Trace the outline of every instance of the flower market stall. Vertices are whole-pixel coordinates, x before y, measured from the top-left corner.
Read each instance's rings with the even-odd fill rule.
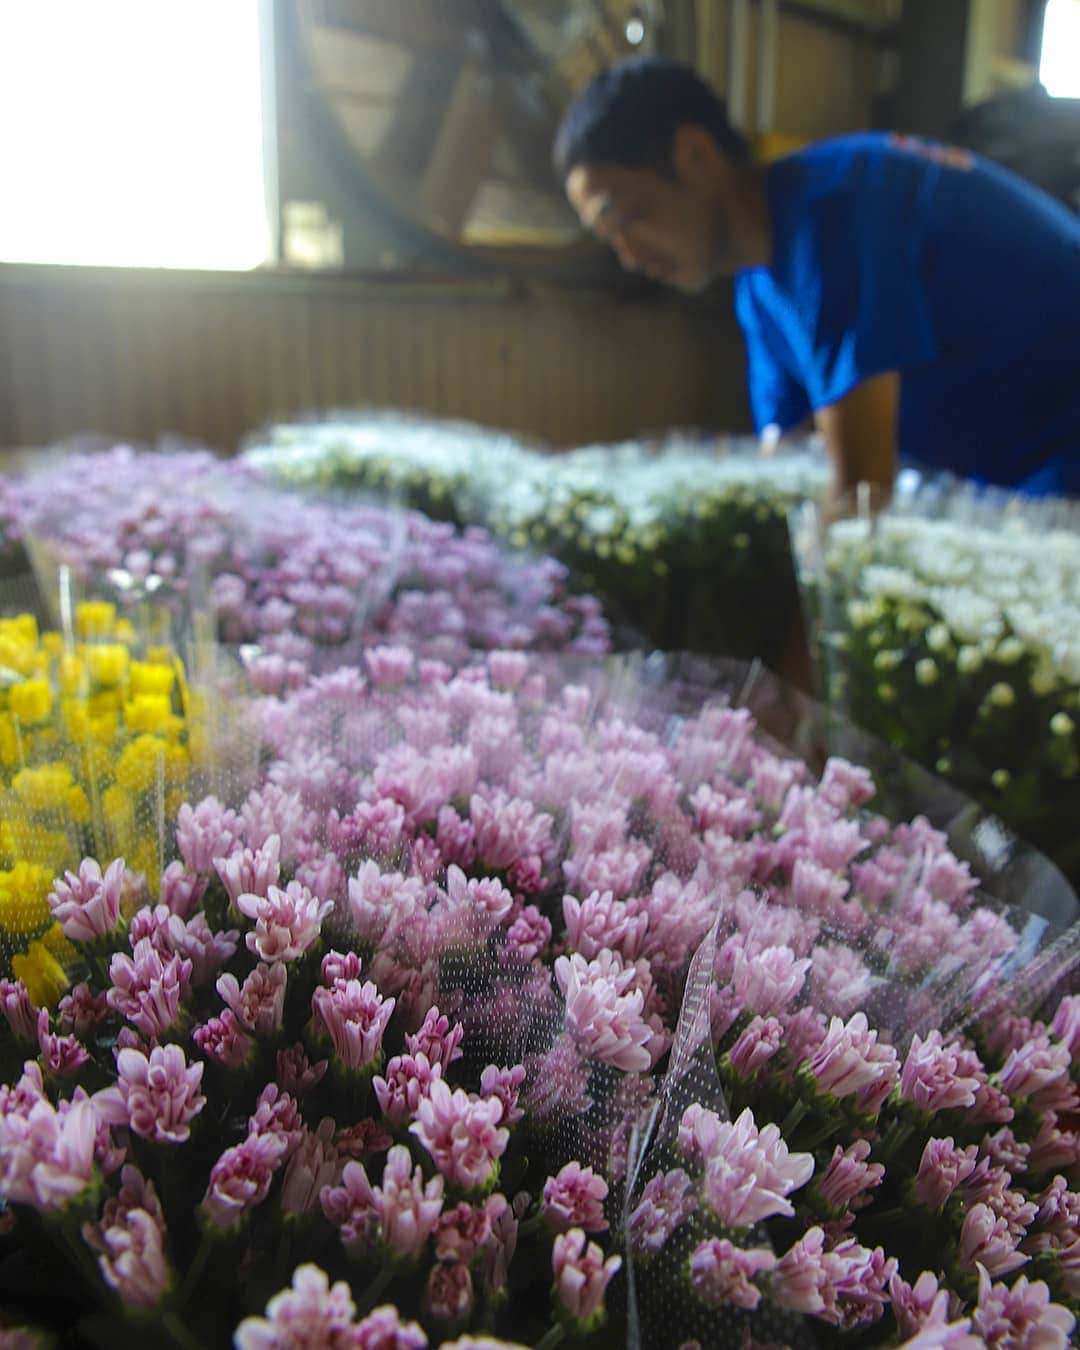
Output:
[[[601,606],[569,591],[564,568],[406,510],[295,495],[190,450],[149,457],[115,449],[21,483],[25,544],[39,576],[39,614],[10,613],[0,626],[0,1015],[0,1335],[15,1344],[288,1347],[702,1346],[788,1344],[1066,1346],[1079,1309],[1080,942],[1074,895],[1054,866],[978,809],[748,663],[609,656]]]

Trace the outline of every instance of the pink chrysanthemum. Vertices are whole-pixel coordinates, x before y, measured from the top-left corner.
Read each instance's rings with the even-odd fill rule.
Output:
[[[730,1304],[751,1311],[757,1308],[761,1298],[761,1291],[753,1282],[756,1275],[769,1270],[777,1263],[772,1252],[762,1248],[746,1249],[736,1247],[729,1240],[713,1238],[698,1243],[690,1259],[691,1283],[701,1298],[715,1306]]]
[[[573,1229],[555,1237],[552,1254],[556,1298],[561,1309],[578,1323],[590,1323],[602,1316],[604,1295],[608,1285],[622,1265],[621,1257],[613,1256],[605,1260],[601,1248],[595,1243],[587,1242],[586,1235],[581,1229]]]
[[[1042,1281],[1029,1281],[1023,1276],[1018,1277],[1010,1289],[1000,1283],[992,1283],[988,1269],[980,1268],[978,1302],[972,1317],[972,1328],[981,1338],[984,1345],[1005,1350],[1010,1347],[1037,1347],[1041,1350],[1065,1350],[1075,1326],[1075,1317],[1069,1310],[1051,1301],[1049,1287]]]
[[[615,953],[604,950],[595,961],[587,961],[578,954],[560,957],[555,962],[556,979],[565,999],[565,1023],[587,1057],[609,1063],[626,1072],[646,1072],[652,1065],[651,1045],[655,1030],[643,1015],[645,997],[637,982],[638,972],[634,966],[625,967]]]
[[[55,920],[60,923],[64,933],[71,941],[89,943],[113,933],[119,925],[125,878],[125,864],[122,858],[111,862],[103,876],[99,864],[92,858],[82,860],[77,874],[66,872],[62,881],[56,881],[48,897],[48,902]]]
[[[838,1016],[832,1019],[825,1037],[810,1062],[810,1067],[820,1089],[837,1097],[854,1096],[858,1110],[874,1115],[888,1096],[898,1076],[897,1056],[894,1047],[878,1043],[878,1033],[870,1029],[865,1014],[859,1011],[845,1024]]]
[[[453,1185],[469,1192],[488,1187],[495,1175],[499,1159],[507,1147],[509,1132],[499,1124],[503,1115],[503,1104],[496,1098],[487,1099],[471,1096],[461,1089],[451,1090],[443,1080],[437,1079],[432,1082],[427,1096],[420,1100],[410,1132],[419,1139],[444,1177]]]
[[[571,1161],[563,1166],[557,1174],[548,1178],[543,1188],[541,1210],[549,1226],[556,1232],[565,1232],[573,1228],[580,1228],[587,1232],[600,1232],[609,1227],[603,1213],[608,1191],[607,1183],[590,1168],[581,1166],[578,1161]]]
[[[235,1332],[234,1343],[238,1350],[295,1350],[299,1347],[323,1346],[331,1350],[344,1350],[358,1343],[354,1318],[356,1310],[348,1284],[341,1280],[331,1287],[326,1273],[312,1263],[295,1269],[291,1287],[275,1295],[266,1306],[266,1318],[254,1317],[244,1319]]]
[[[425,1184],[421,1167],[412,1167],[412,1158],[407,1148],[399,1145],[389,1150],[380,1185],[372,1192],[382,1240],[397,1256],[412,1258],[420,1253],[438,1221],[443,1205],[443,1178],[437,1175]]]
[[[319,901],[307,888],[297,881],[291,881],[284,891],[273,885],[268,887],[267,896],[243,894],[237,898],[237,908],[255,923],[255,929],[247,934],[245,940],[248,948],[266,962],[291,961],[300,956],[318,940],[323,919],[335,908],[331,900]]]
[[[383,999],[374,983],[370,981],[349,980],[336,982],[332,988],[319,987],[311,997],[314,1022],[329,1035],[339,1062],[349,1071],[365,1070],[378,1063],[382,1054],[382,1038],[395,1005],[395,998]]]
[[[180,1046],[171,1044],[152,1048],[148,1057],[135,1049],[121,1049],[117,1056],[118,1085],[123,1096],[129,1124],[134,1133],[157,1142],[182,1143],[190,1137],[190,1122],[203,1110],[206,1100],[200,1091],[204,1067],[201,1062],[189,1065]]]

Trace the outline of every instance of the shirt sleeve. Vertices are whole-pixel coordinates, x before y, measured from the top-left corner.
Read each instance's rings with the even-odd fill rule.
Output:
[[[926,203],[933,186],[918,163],[910,166],[890,160],[856,169],[842,189],[811,203],[793,241],[786,287],[800,318],[808,343],[800,365],[811,408],[817,409],[836,402],[869,377],[933,360],[938,355],[931,308],[926,292],[922,264]]]
[[[810,417],[811,409],[806,390],[791,368],[795,362],[786,362],[787,349],[781,335],[777,333],[768,313],[756,303],[750,280],[740,277],[736,290],[736,314],[744,335],[748,361],[748,387],[752,414],[756,431],[760,436],[768,427],[776,426],[785,432]]]

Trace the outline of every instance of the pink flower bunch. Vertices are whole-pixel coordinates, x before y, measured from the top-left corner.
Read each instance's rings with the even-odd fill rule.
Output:
[[[553,1244],[552,1263],[555,1281],[555,1296],[559,1309],[576,1324],[586,1327],[596,1324],[603,1316],[605,1290],[623,1264],[619,1256],[605,1257],[597,1243],[587,1241],[586,1233],[578,1227],[557,1236]]]
[[[317,988],[312,995],[312,1011],[314,1024],[330,1038],[336,1058],[334,1062],[349,1072],[368,1070],[382,1062],[382,1039],[395,1005],[394,998],[384,999],[373,982],[356,979],[337,979],[329,990],[324,986]]]
[[[129,1125],[136,1134],[158,1142],[177,1144],[185,1142],[190,1137],[190,1124],[206,1105],[206,1097],[200,1092],[204,1068],[202,1063],[188,1064],[181,1046],[172,1044],[152,1048],[148,1056],[133,1048],[121,1049],[117,1055],[118,1083]]]
[[[414,1120],[409,1129],[427,1151],[438,1170],[450,1184],[466,1192],[485,1190],[495,1181],[499,1159],[506,1150],[510,1132],[500,1124],[504,1115],[503,1105],[497,1097],[483,1098],[450,1087],[440,1078],[431,1082],[427,1095],[420,1099]]]
[[[642,1016],[646,998],[639,984],[639,971],[633,966],[625,967],[619,957],[605,949],[595,961],[589,961],[577,954],[556,958],[555,976],[565,1000],[566,1025],[587,1057],[596,1059],[628,1072],[642,1072],[652,1067],[653,1058],[650,1049],[656,1029]]]
[[[236,1350],[287,1350],[301,1346],[323,1346],[336,1350],[426,1350],[429,1341],[417,1323],[402,1321],[396,1309],[388,1306],[378,1308],[358,1322],[349,1284],[341,1280],[331,1286],[327,1275],[318,1266],[309,1263],[296,1267],[290,1287],[276,1294],[266,1306],[266,1317],[247,1317],[236,1330],[235,1340]]]
[[[47,899],[54,918],[61,926],[65,936],[75,942],[90,943],[115,933],[121,918],[121,902],[124,895],[126,870],[123,858],[115,859],[103,873],[94,858],[82,860],[77,874],[66,872],[63,879],[55,881]]]
[[[787,1196],[807,1183],[815,1168],[812,1154],[790,1153],[777,1125],[770,1123],[759,1130],[748,1107],[734,1123],[720,1120],[713,1112],[693,1105],[684,1112],[679,1128],[679,1148],[689,1163],[703,1166],[702,1199],[727,1227],[746,1227],[774,1215],[792,1215],[794,1210]]]
[[[335,906],[331,900],[320,901],[299,881],[291,881],[284,890],[272,885],[268,886],[266,895],[242,894],[236,899],[237,909],[255,922],[255,929],[246,933],[245,942],[265,962],[290,962],[303,955],[319,938],[322,922]]]
[[[137,1031],[151,1039],[162,1037],[179,1023],[184,1013],[183,1005],[189,993],[192,965],[190,960],[175,956],[164,960],[148,937],[136,941],[132,957],[118,951],[113,956],[108,970],[112,984],[107,993],[108,1007],[126,1018]]]

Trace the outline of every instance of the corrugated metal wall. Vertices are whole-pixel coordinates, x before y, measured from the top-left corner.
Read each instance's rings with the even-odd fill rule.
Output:
[[[36,446],[88,430],[142,440],[174,431],[228,451],[266,420],[315,409],[371,403],[415,409],[514,428],[562,445],[617,438],[671,425],[741,428],[747,423],[741,338],[729,307],[551,292],[532,296],[503,283],[401,284],[296,276],[148,273],[0,266],[0,446]]]

